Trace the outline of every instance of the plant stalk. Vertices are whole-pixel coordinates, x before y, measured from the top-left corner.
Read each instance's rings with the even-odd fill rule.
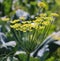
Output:
[[[30,53],[27,53],[27,60],[25,61],[30,61]]]

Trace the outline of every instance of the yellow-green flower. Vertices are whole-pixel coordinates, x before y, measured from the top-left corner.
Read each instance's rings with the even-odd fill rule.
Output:
[[[54,21],[53,20],[55,19],[52,17],[40,17],[46,20]]]
[[[43,13],[39,15],[41,16],[39,18],[38,16],[35,20],[31,21],[22,21],[22,23],[19,23],[19,20],[15,20],[10,22],[14,25],[10,25],[10,27],[20,31],[26,32],[27,31],[33,31],[33,29],[38,30],[39,29],[40,30],[45,28],[45,26],[51,24],[51,21],[48,20],[53,20],[53,17],[48,17],[50,16],[46,17],[48,16],[44,13]],[[18,23],[17,24],[17,22],[18,22]],[[41,25],[42,25],[42,26],[41,27]]]
[[[35,23],[41,23],[43,19],[41,17],[37,17],[36,20],[32,21]]]
[[[49,25],[50,23],[50,21],[45,21],[41,24],[45,25]]]
[[[15,23],[19,22],[21,20],[17,19],[19,20],[10,21],[10,23],[14,24]]]
[[[52,16],[58,17],[59,15],[56,13],[51,13],[51,17]]]
[[[38,5],[40,7],[45,8],[46,6],[47,5],[43,2],[39,2]]]
[[[27,21],[22,21],[23,24],[27,23],[25,22]]]
[[[9,21],[9,18],[2,18],[2,21],[7,21],[5,22]]]
[[[13,25],[10,25],[10,27],[16,29],[20,27],[22,25],[18,23],[17,23]]]
[[[41,12],[40,17],[46,17],[48,15],[46,13],[42,13]]]
[[[39,26],[39,28],[40,30],[45,28],[45,26]]]
[[[38,25],[38,23],[31,23],[31,28],[33,28],[37,29]]]

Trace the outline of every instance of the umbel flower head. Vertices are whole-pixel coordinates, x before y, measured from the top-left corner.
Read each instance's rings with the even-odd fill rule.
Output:
[[[17,20],[11,21],[12,26],[11,24],[10,27],[15,29],[16,30],[23,31],[24,32],[29,31],[33,31],[33,29],[37,29],[35,30],[39,29],[40,30],[45,28],[45,26],[47,26],[52,23],[50,22],[53,21],[53,17],[47,16],[47,14],[45,13],[41,14],[40,13],[40,17],[36,17],[36,19],[31,21],[22,21],[22,23],[20,23],[20,20]]]

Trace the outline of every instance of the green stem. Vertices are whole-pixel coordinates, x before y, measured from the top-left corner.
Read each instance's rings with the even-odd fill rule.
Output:
[[[30,53],[27,53],[27,60],[25,61],[30,61]]]

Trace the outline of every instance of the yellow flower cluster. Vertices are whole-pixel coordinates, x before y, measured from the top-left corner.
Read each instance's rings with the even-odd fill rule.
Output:
[[[41,17],[37,17],[36,20],[32,21],[35,23],[41,23],[42,22],[42,18]]]
[[[1,18],[3,22],[4,21],[6,22],[9,21],[9,18]]]
[[[20,27],[22,25],[18,23],[17,23],[13,25],[10,25],[10,27],[16,29]]]
[[[41,13],[40,16],[41,19],[53,21],[54,19],[50,14],[48,17],[46,13]]]
[[[10,21],[10,23],[14,24],[15,23],[19,22],[21,20],[17,19],[19,20]]]
[[[40,17],[46,17],[48,15],[46,13],[42,13],[41,12]]]
[[[51,13],[51,16],[57,17],[60,16],[56,13]]]
[[[45,8],[46,6],[47,5],[43,2],[39,2],[38,5],[40,7]]]
[[[43,19],[53,21],[55,19],[52,17],[42,17]]]
[[[44,27],[50,25],[52,20],[53,20],[53,17],[48,16],[44,13],[39,15],[41,16],[40,17],[36,17],[36,19],[31,21],[30,20],[28,21],[22,21],[22,23],[20,23],[20,20],[17,20],[11,21],[12,25],[10,27],[20,31],[26,32],[27,31],[33,31],[33,29],[37,30],[38,28],[40,30],[46,28]]]
[[[43,25],[47,25],[51,23],[49,21],[45,21],[41,24]]]
[[[32,28],[35,28],[37,24],[33,23],[26,23],[28,24],[24,23],[26,24],[17,23],[13,25],[10,25],[10,27],[15,29],[18,30],[25,32],[28,31],[32,31]]]

